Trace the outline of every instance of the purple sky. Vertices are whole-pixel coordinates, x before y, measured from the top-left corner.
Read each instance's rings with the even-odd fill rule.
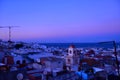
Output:
[[[118,0],[0,0],[0,26],[20,26],[20,27],[12,29],[12,40],[23,41],[30,41],[49,42],[91,42],[106,41],[113,40],[120,41],[120,1]],[[6,28],[0,28],[0,38],[4,40],[8,40],[8,29]]]

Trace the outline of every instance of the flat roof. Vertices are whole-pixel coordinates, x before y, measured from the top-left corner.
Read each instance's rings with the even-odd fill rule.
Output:
[[[6,64],[0,63],[0,66],[4,66]]]

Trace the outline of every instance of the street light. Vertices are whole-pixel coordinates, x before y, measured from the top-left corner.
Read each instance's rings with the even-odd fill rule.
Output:
[[[117,51],[116,42],[114,41],[108,41],[104,42],[100,42],[99,44],[110,43],[112,43],[114,48],[114,53],[116,61],[117,68],[118,72],[117,70],[119,76],[120,74],[119,67],[119,63],[117,55]]]

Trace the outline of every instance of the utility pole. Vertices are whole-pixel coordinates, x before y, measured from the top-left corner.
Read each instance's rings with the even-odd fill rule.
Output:
[[[117,47],[115,46],[117,46],[115,41],[109,41],[105,42],[100,42],[100,44],[108,43],[112,42],[114,48],[114,52],[116,63],[118,72],[117,70],[118,73],[118,76],[120,76],[120,72],[119,65],[119,61],[117,55]]]
[[[8,41],[11,42],[11,29],[15,27],[20,27],[18,26],[0,26],[0,28],[8,28],[9,30],[9,37]]]
[[[118,57],[117,56],[117,52],[116,43],[117,42],[113,41],[114,50],[114,54],[116,59],[116,61],[118,72],[119,77],[120,76],[119,63]]]
[[[0,26],[0,28],[8,28],[9,30],[8,29],[9,33],[8,37],[9,35],[8,44],[9,42],[8,47],[8,53],[7,51],[5,55],[9,55],[10,52],[11,54],[11,41],[12,43],[11,38],[11,29],[15,27],[19,27],[17,26]]]

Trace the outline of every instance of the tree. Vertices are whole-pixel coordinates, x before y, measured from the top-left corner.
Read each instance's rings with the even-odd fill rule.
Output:
[[[21,44],[16,44],[15,47],[17,49],[21,48],[25,45]]]

